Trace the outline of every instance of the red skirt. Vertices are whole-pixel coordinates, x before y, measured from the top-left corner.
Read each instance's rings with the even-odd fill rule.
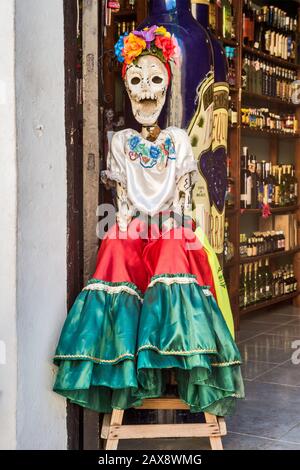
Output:
[[[103,240],[97,256],[97,265],[93,278],[109,282],[132,282],[144,293],[154,275],[183,273],[196,275],[197,281],[200,286],[204,285],[210,287],[211,292],[216,298],[213,277],[207,255],[201,243],[192,230],[185,227],[176,228],[166,231],[159,230],[157,225],[152,225],[148,228],[139,219],[135,219],[129,224],[127,232],[121,232],[116,224],[108,232]]]

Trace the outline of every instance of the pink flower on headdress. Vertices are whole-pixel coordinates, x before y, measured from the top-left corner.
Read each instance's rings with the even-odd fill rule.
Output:
[[[158,28],[157,25],[154,25],[149,28],[147,28],[141,31],[133,31],[133,34],[138,37],[143,39],[146,43],[147,50],[148,48],[149,50],[151,46],[151,42],[155,39],[155,32],[157,29]]]
[[[165,59],[168,61],[174,56],[175,49],[175,45],[172,38],[171,37],[161,36],[156,36],[155,41],[155,46],[162,50]]]
[[[174,34],[172,36],[172,40],[175,47],[174,50],[173,58],[175,65],[180,65],[181,61],[181,50],[179,46],[178,42]]]

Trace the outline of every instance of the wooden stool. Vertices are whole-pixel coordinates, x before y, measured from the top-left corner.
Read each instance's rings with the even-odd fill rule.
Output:
[[[105,450],[116,450],[120,439],[161,438],[166,438],[175,437],[179,438],[188,437],[208,437],[212,450],[223,450],[221,437],[227,434],[226,426],[224,418],[204,412],[206,423],[170,424],[156,424],[134,425],[122,425],[124,410],[115,410],[110,414],[104,415],[101,433],[101,438],[105,440]],[[145,399],[142,406],[135,408],[138,409],[182,410],[190,407],[178,398],[156,398],[154,399]]]

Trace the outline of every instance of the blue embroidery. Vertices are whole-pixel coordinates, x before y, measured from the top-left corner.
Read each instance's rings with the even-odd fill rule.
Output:
[[[150,148],[150,154],[151,158],[156,159],[158,159],[160,155],[160,153],[161,153],[159,148],[153,145]]]
[[[176,160],[175,149],[174,145],[169,135],[164,141],[157,145],[153,143],[144,141],[137,135],[132,135],[129,139],[128,143],[130,148],[129,156],[131,160],[135,160],[139,159],[141,165],[145,168],[152,168],[158,163],[164,167],[168,165],[168,160]]]
[[[130,149],[133,150],[136,148],[140,141],[140,137],[136,136],[132,136],[129,141]]]

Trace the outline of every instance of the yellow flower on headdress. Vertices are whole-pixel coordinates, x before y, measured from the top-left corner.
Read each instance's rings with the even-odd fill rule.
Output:
[[[123,54],[125,62],[128,65],[132,63],[142,52],[146,47],[146,43],[145,40],[139,37],[132,33],[130,33],[124,40],[124,47]]]
[[[155,34],[157,34],[161,35],[165,37],[171,37],[170,31],[169,33],[164,26],[160,26],[155,30]]]

